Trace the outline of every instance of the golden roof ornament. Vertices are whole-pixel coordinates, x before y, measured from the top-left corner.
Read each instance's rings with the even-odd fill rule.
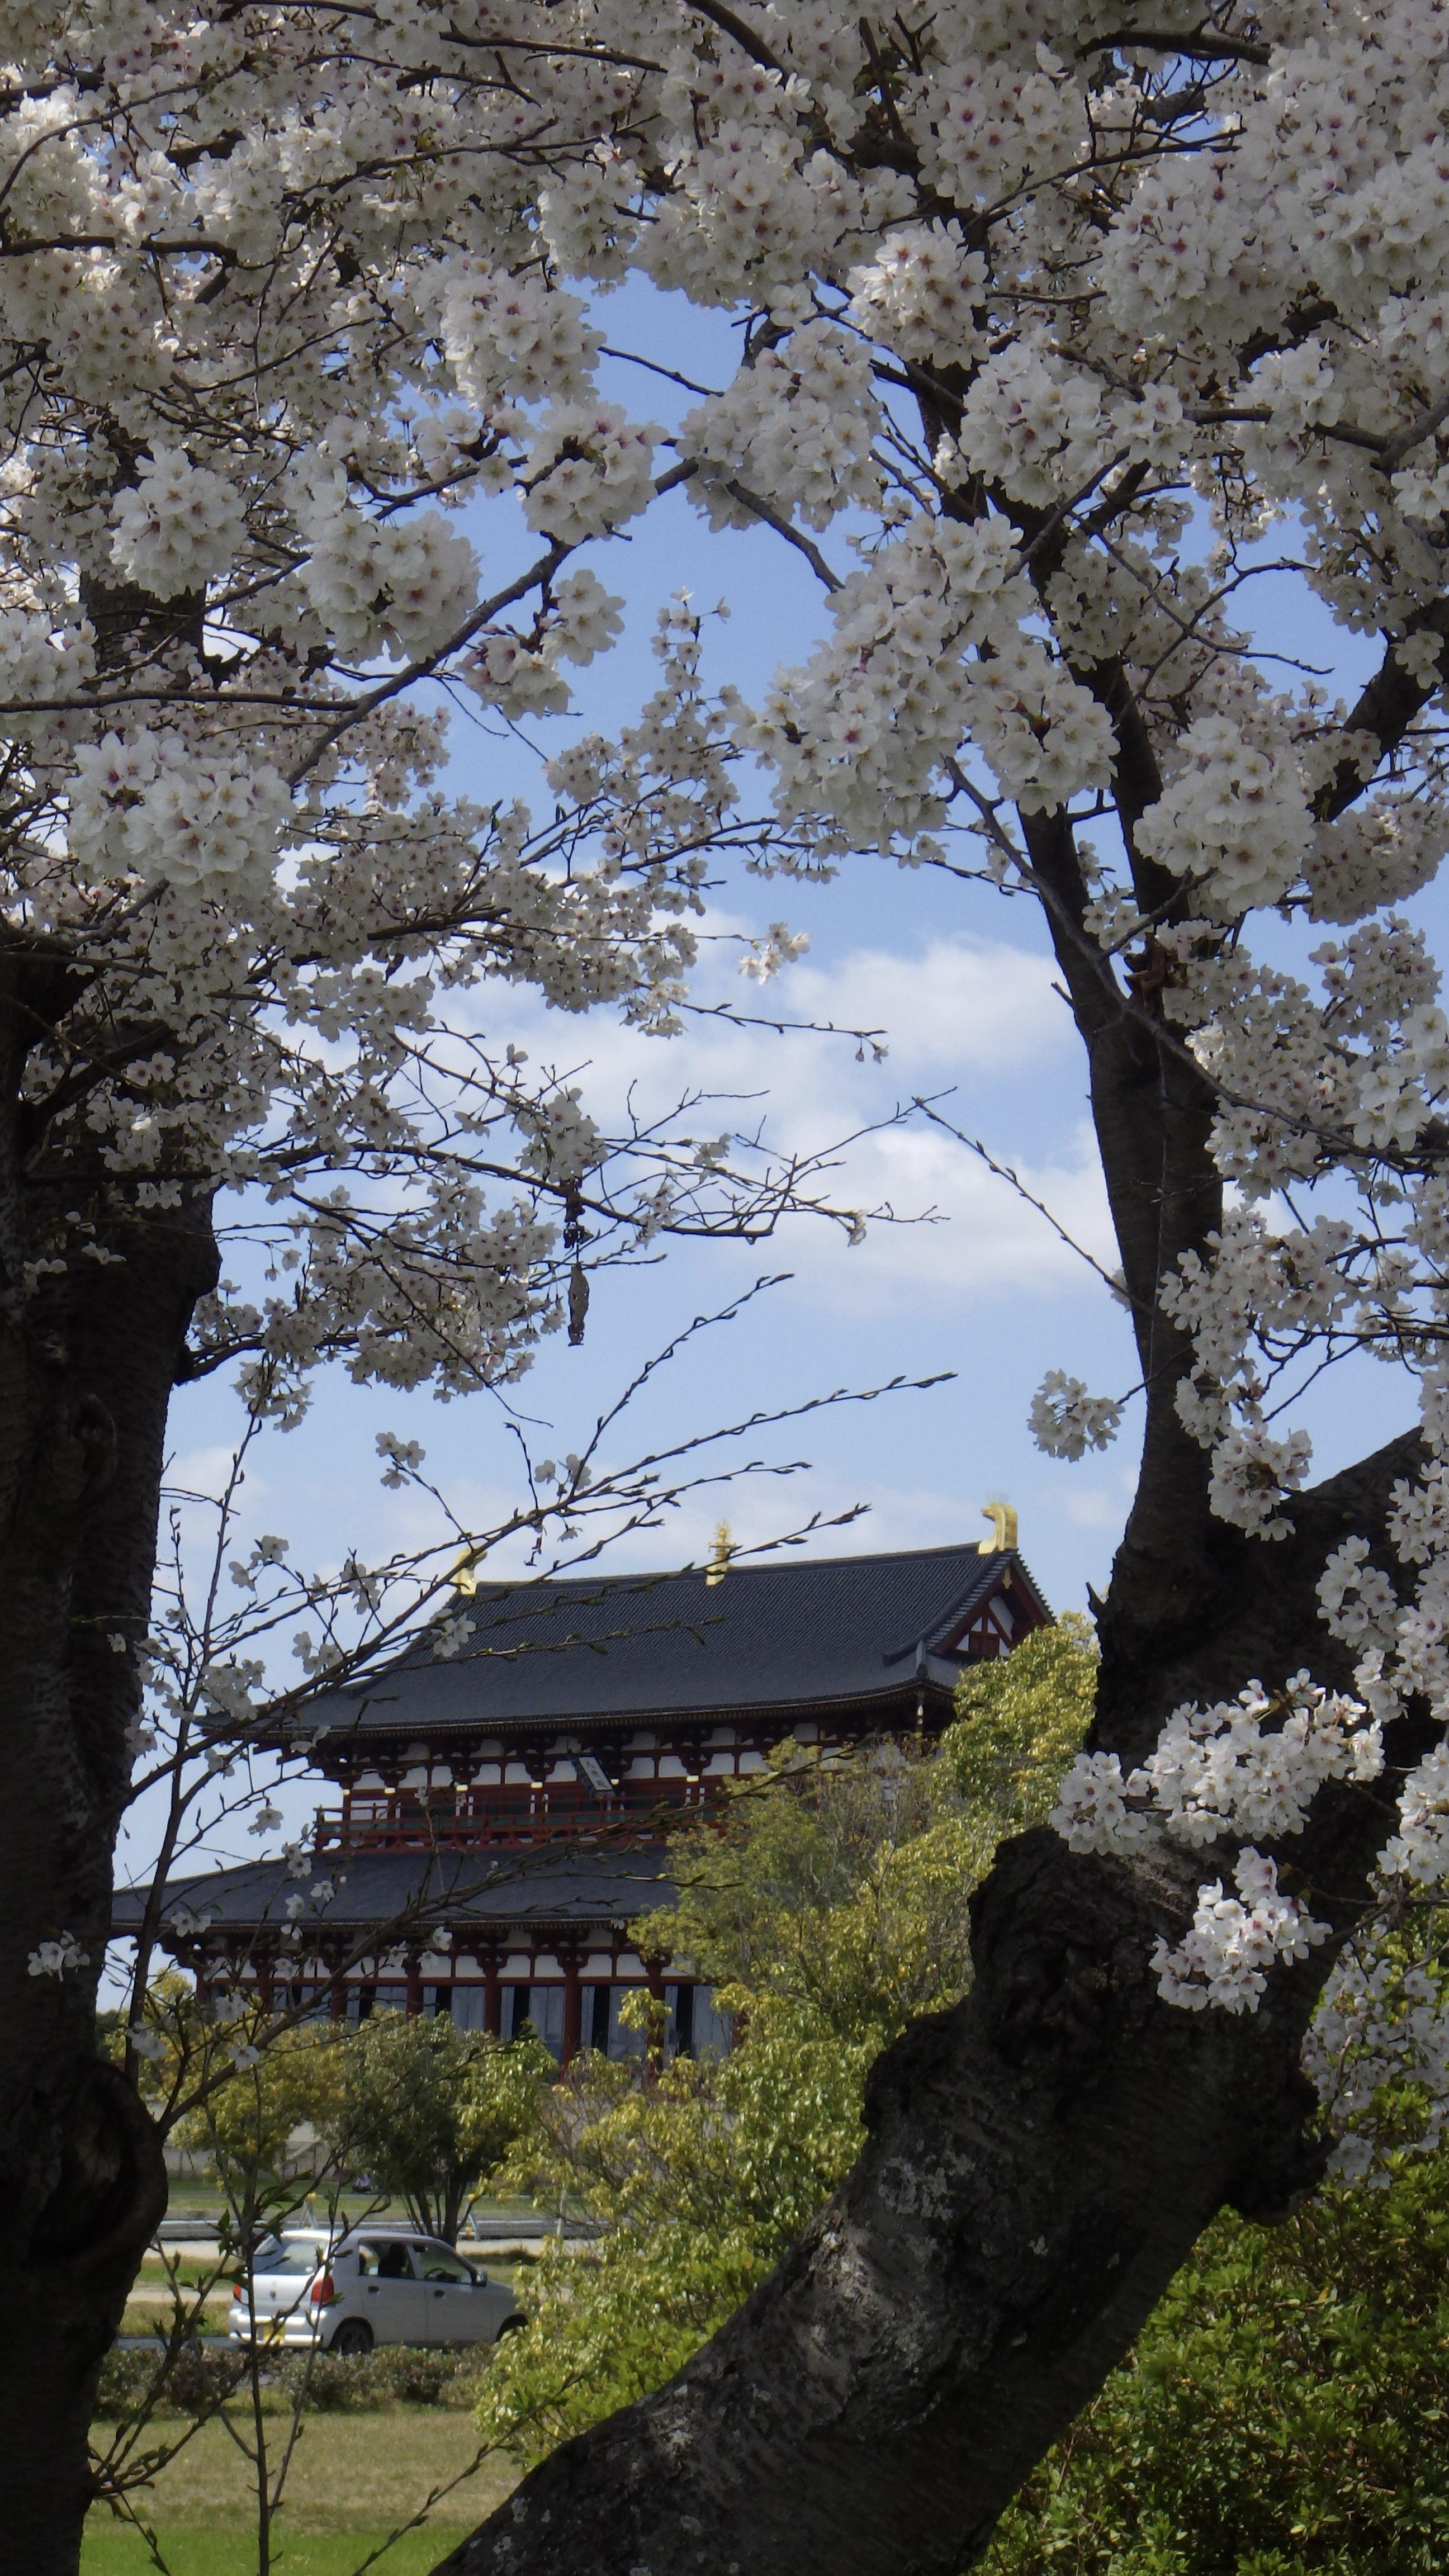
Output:
[[[705,1578],[707,1587],[717,1586],[725,1577],[736,1547],[729,1522],[721,1519],[714,1530],[712,1551],[707,1563]]]
[[[979,1542],[979,1554],[985,1555],[1016,1550],[1018,1543],[1018,1516],[1015,1508],[1001,1501],[995,1501],[982,1508],[982,1515],[993,1522],[993,1536]]]

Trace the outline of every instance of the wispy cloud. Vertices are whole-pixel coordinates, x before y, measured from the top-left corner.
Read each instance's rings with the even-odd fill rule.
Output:
[[[939,1097],[962,1127],[981,1126],[999,1149],[1003,1133],[1051,1132],[1055,1150],[1015,1163],[1028,1190],[1050,1207],[1066,1231],[1109,1267],[1115,1259],[1104,1195],[1085,1118],[1064,1131],[1045,1106],[1076,1041],[1046,958],[1026,948],[964,936],[899,948],[861,947],[829,967],[803,959],[758,993],[732,974],[731,920],[716,915],[709,927],[722,944],[711,953],[700,985],[705,1002],[724,998],[754,1018],[881,1031],[886,1059],[857,1061],[848,1039],[691,1016],[680,1038],[664,1043],[602,1019],[568,1028],[538,1007],[525,1034],[537,1064],[575,1072],[594,1115],[621,1124],[627,1102],[640,1120],[665,1118],[686,1095],[700,1101],[680,1123],[699,1135],[759,1132],[780,1151],[832,1155],[827,1194],[838,1207],[892,1212],[848,1258],[834,1229],[806,1225],[781,1238],[791,1270],[831,1305],[884,1313],[894,1300],[978,1292],[1056,1296],[1085,1284],[1089,1275],[1044,1219],[965,1147],[919,1118],[881,1125],[916,1096]]]

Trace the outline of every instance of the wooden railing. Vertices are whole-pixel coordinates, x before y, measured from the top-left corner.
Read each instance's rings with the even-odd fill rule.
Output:
[[[489,1785],[430,1791],[354,1792],[346,1807],[316,1812],[315,1851],[476,1847],[480,1844],[526,1844],[598,1832],[625,1819],[660,1814],[672,1819],[682,1811],[702,1807],[723,1783],[711,1775],[704,1778],[629,1779],[607,1800],[583,1782]]]

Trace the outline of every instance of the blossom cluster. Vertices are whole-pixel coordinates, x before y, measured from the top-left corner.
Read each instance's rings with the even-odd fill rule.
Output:
[[[1329,1779],[1374,1780],[1384,1767],[1381,1728],[1359,1702],[1327,1691],[1300,1671],[1277,1697],[1253,1683],[1236,1700],[1203,1707],[1187,1702],[1172,1713],[1148,1759],[1125,1776],[1116,1753],[1081,1754],[1066,1775],[1051,1822],[1074,1851],[1124,1852],[1141,1847],[1158,1827],[1189,1848],[1201,1848],[1229,1835],[1261,1839],[1302,1832],[1316,1791]],[[1265,1729],[1267,1717],[1282,1721]]]
[[[59,1979],[68,1971],[89,1965],[90,1954],[81,1949],[73,1934],[64,1930],[57,1937],[41,1941],[28,1959],[28,1972],[32,1977],[45,1976]]]
[[[136,483],[121,492],[113,512],[110,558],[122,576],[161,601],[204,590],[210,578],[228,570],[245,531],[241,501],[231,481],[208,468],[193,466],[183,452],[158,445],[140,461]]]
[[[967,732],[979,739],[1001,784],[1027,810],[1040,811],[1108,779],[1111,724],[1086,690],[1021,626],[1031,595],[1016,540],[1001,517],[966,525],[920,516],[880,547],[869,567],[849,575],[830,600],[834,634],[801,669],[781,672],[758,715],[741,713],[738,738],[777,773],[779,807],[829,847],[919,842],[943,822],[942,768]]]
[[[1189,725],[1173,750],[1178,769],[1164,797],[1141,816],[1134,829],[1138,848],[1175,874],[1191,874],[1200,880],[1199,898],[1226,920],[1278,900],[1300,872],[1309,823],[1307,801],[1295,766],[1245,740],[1228,717],[1210,714]]]
[[[438,285],[442,342],[460,394],[483,416],[533,402],[587,400],[602,335],[587,323],[581,299],[550,286],[541,275],[493,270],[465,256],[446,263]]]
[[[1065,1778],[1051,1823],[1073,1851],[1131,1855],[1161,1833],[1193,1851],[1236,1840],[1233,1895],[1219,1879],[1201,1885],[1191,1927],[1176,1945],[1159,1936],[1149,1960],[1163,2000],[1187,2011],[1213,2006],[1236,2014],[1256,2012],[1274,1964],[1292,1965],[1329,1937],[1329,1927],[1279,1886],[1277,1861],[1257,1848],[1259,1842],[1302,1834],[1316,1793],[1331,1779],[1372,1783],[1385,1766],[1380,1723],[1357,1701],[1329,1693],[1300,1671],[1275,1698],[1253,1683],[1233,1702],[1175,1709],[1147,1760],[1124,1776],[1119,1756],[1106,1752],[1079,1755]]]
[[[1305,2068],[1315,2084],[1334,2142],[1329,2168],[1343,2179],[1366,2179],[1382,2187],[1392,2178],[1395,2149],[1430,2154],[1440,2145],[1449,2119],[1449,1993],[1442,1962],[1442,1925],[1431,1920],[1423,1936],[1411,1939],[1387,1917],[1345,1947],[1330,1972],[1305,2046]]]
[[[812,321],[791,333],[779,348],[768,348],[723,392],[687,415],[679,432],[683,452],[703,467],[702,492],[713,524],[749,524],[750,508],[728,492],[732,481],[768,497],[772,506],[796,510],[807,525],[822,529],[847,506],[879,503],[882,476],[873,451],[881,422],[866,348],[823,321]]]
[[[243,766],[192,747],[170,728],[104,735],[98,743],[78,745],[70,801],[70,846],[78,872],[95,883],[130,873],[141,883],[162,878],[172,887],[205,889],[230,881],[243,902],[248,879],[270,886],[273,862],[292,818],[292,801],[282,778],[268,765]]]
[[[1191,1928],[1177,1946],[1158,1936],[1150,1960],[1163,2000],[1188,2011],[1213,2006],[1233,2014],[1256,2011],[1274,1964],[1299,1962],[1329,1937],[1329,1926],[1319,1922],[1295,1899],[1279,1890],[1276,1863],[1248,1845],[1234,1865],[1235,1896],[1226,1894],[1221,1880],[1201,1888]]]
[[[458,635],[477,601],[477,566],[470,541],[437,511],[421,512],[401,522],[383,522],[350,504],[343,475],[338,471],[315,483],[298,513],[311,547],[300,577],[308,600],[337,651],[351,659],[367,659],[386,647],[406,660],[424,660]]]
[[[1398,1828],[1381,1853],[1380,1867],[1386,1877],[1401,1879],[1418,1889],[1440,1888],[1449,1876],[1449,1746],[1440,1744],[1410,1770],[1400,1792]]]
[[[605,535],[640,513],[653,498],[653,446],[658,433],[652,424],[631,422],[619,406],[601,402],[590,405],[565,403],[553,405],[543,416],[528,445],[524,508],[529,524],[563,546]]]
[[[862,331],[905,357],[947,364],[960,363],[972,350],[978,334],[975,316],[986,300],[986,263],[981,253],[966,249],[960,224],[935,222],[888,236],[875,259],[851,272],[850,320]]]
[[[1088,1448],[1105,1449],[1115,1437],[1124,1411],[1120,1400],[1091,1396],[1084,1382],[1057,1369],[1047,1373],[1030,1407],[1029,1424],[1035,1442],[1047,1454],[1070,1460],[1082,1457]]]

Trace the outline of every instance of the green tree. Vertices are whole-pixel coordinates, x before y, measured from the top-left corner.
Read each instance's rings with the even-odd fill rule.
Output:
[[[881,2045],[913,2014],[954,2000],[969,1980],[969,1931],[963,1895],[987,1864],[995,1835],[967,1808],[937,1757],[889,1743],[845,1761],[788,1743],[777,1750],[767,1771],[727,1794],[722,1815],[688,1826],[670,1846],[678,1901],[633,1927],[643,1954],[691,1958],[701,1976],[717,1988],[738,1990],[753,2014],[765,1995],[798,2008],[806,2026],[848,2042]]]
[[[246,2024],[237,2024],[232,2064],[221,2082],[209,2068],[210,2091],[175,2125],[178,2144],[208,2153],[244,2238],[248,2224],[278,2191],[288,2192],[293,2165],[311,2156],[306,2131],[322,2142],[336,2130],[342,2098],[342,2041],[333,2024],[311,2021],[278,2035],[259,2049],[251,2042]],[[153,2061],[147,2076],[158,2091],[166,2090],[174,2075],[169,2052],[179,2045],[181,2009],[173,1999],[168,2015],[157,2025],[165,2034],[168,2053]]]
[[[956,1692],[956,1722],[942,1737],[942,1755],[945,1772],[967,1811],[999,1837],[1043,1821],[1054,1804],[1061,1776],[1088,1734],[1095,1703],[1098,1661],[1093,1630],[1079,1613],[1032,1632],[1009,1656],[969,1668]]]
[[[330,2132],[339,2156],[351,2171],[365,2171],[377,2190],[402,2199],[418,2225],[453,2242],[467,2206],[539,2119],[543,2093],[555,2074],[553,2058],[532,2034],[508,2043],[457,2028],[449,2015],[411,2019],[386,2011],[372,2016],[344,2044],[340,2090]]]
[[[968,1897],[1002,1834],[1044,1815],[1090,1720],[1096,1661],[1087,1624],[1077,1620],[1029,1640],[1010,1661],[965,1679],[958,1720],[938,1749],[888,1743],[843,1760],[784,1745],[767,1771],[727,1796],[722,1815],[684,1829],[671,1847],[677,1902],[632,1927],[642,1954],[687,1956],[736,2020],[738,2043],[722,2064],[621,2067],[587,2056],[556,2091],[541,2129],[514,2163],[514,2179],[539,2192],[573,2192],[601,2226],[587,2252],[548,2248],[529,2288],[532,2328],[495,2357],[479,2400],[482,2431],[531,2459],[670,2377],[768,2273],[858,2154],[866,2076],[876,2055],[914,2016],[955,2003],[970,1981]]]
[[[860,2094],[873,2048],[821,2033],[799,2008],[760,1992],[752,1996],[743,2043],[721,2065],[704,2067],[685,2060],[641,2076],[589,2054],[556,2089],[545,2129],[511,2170],[518,2185],[540,2192],[576,2194],[601,2229],[595,2242],[580,2252],[549,2242],[529,2281],[530,2329],[499,2346],[480,2389],[479,2422],[484,2436],[532,2459],[668,2378],[769,2272],[858,2151]]]
[[[1449,2152],[1408,2159],[1385,2191],[1332,2187],[1283,2227],[1265,2228],[1224,2217],[1206,2234],[1154,2313],[1134,2351],[1018,2495],[982,2564],[982,2576],[1438,2576],[1449,2561],[1449,2285]]]

